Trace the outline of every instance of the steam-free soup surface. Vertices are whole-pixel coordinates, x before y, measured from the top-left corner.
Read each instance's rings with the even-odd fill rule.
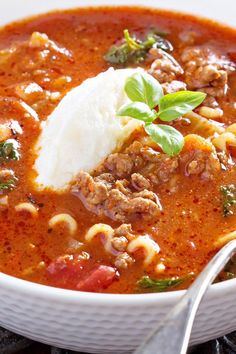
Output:
[[[236,218],[234,209],[236,178],[235,157],[236,135],[236,76],[235,71],[236,49],[236,32],[212,23],[188,16],[152,10],[121,8],[103,8],[76,10],[48,14],[7,26],[0,31],[0,187],[0,271],[33,282],[77,290],[119,293],[129,293],[170,290],[187,287],[226,240],[221,238],[235,230]],[[183,134],[185,141],[182,151],[177,156],[167,156],[157,144],[149,141],[144,129],[139,127],[129,138],[120,151],[114,151],[93,171],[88,172],[80,171],[77,178],[67,190],[60,192],[49,188],[38,190],[35,181],[37,173],[34,167],[37,156],[34,149],[42,129],[40,122],[44,121],[68,92],[88,78],[94,77],[112,66],[116,69],[141,66],[160,82],[165,93],[186,89],[205,92],[207,96],[204,102],[191,114],[168,123]],[[133,38],[144,40],[149,32],[153,32],[172,45],[173,49],[149,48],[139,62],[132,59],[122,63],[112,63],[112,59],[106,56],[112,45],[121,46],[124,28]],[[233,275],[230,268],[220,276],[224,279]]]

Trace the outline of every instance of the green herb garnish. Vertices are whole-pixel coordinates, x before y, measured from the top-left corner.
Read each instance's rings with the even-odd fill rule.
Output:
[[[16,178],[12,178],[4,182],[0,182],[0,191],[5,190],[12,190],[15,186]]]
[[[220,191],[222,193],[223,201],[223,211],[224,217],[226,217],[234,214],[234,212],[232,209],[232,208],[236,203],[236,189],[235,185],[231,184],[232,185],[221,186]]]
[[[173,48],[169,41],[165,39],[157,32],[153,31],[147,34],[146,38],[143,40],[138,39],[134,36],[131,36],[127,28],[124,31],[124,38],[123,42],[119,45],[113,45],[104,57],[106,61],[112,64],[126,64],[127,62],[138,63],[144,61],[149,50],[154,47],[156,48],[160,48],[165,51],[171,51]]]
[[[159,82],[150,75],[144,72],[142,73],[136,73],[127,79],[124,88],[127,95],[132,102],[120,108],[117,113],[118,116],[128,116],[136,119],[141,120],[145,123],[144,127],[147,134],[152,138],[154,142],[158,144],[166,154],[173,156],[179,154],[183,147],[184,143],[184,138],[180,132],[174,128],[168,125],[156,124],[152,123],[158,118],[163,121],[170,122],[192,110],[202,103],[206,96],[206,94],[201,92],[185,91],[181,91],[174,93],[164,95],[162,87]]]
[[[191,277],[192,277],[192,274],[189,275],[185,277],[176,277],[161,279],[155,279],[151,278],[148,276],[143,276],[137,283],[138,287],[140,288],[149,290],[153,292],[162,292],[168,290],[168,289],[176,287],[180,285],[185,281]]]
[[[9,139],[4,142],[0,143],[0,163],[5,161],[12,160],[19,160],[18,144],[16,140],[12,139]]]

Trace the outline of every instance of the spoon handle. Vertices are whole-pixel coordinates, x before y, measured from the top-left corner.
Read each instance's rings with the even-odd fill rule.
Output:
[[[185,354],[187,350],[190,336],[195,316],[198,308],[203,296],[211,283],[236,251],[236,239],[227,244],[217,253],[200,274],[185,294],[169,313],[158,328],[138,347],[134,354]]]

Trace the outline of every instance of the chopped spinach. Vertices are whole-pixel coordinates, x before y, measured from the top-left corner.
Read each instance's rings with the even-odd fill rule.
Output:
[[[153,31],[148,33],[144,40],[137,39],[135,36],[131,36],[127,28],[124,31],[124,39],[120,44],[114,45],[110,48],[104,57],[106,61],[112,64],[119,64],[123,65],[129,62],[132,63],[139,63],[145,60],[146,56],[148,52],[151,48],[159,48],[165,51],[171,51],[173,48],[170,42],[164,38],[161,32],[162,36],[157,32]]]
[[[13,139],[9,139],[4,142],[0,143],[0,163],[3,162],[11,160],[19,160],[18,143],[17,141]]]
[[[220,191],[222,195],[223,199],[223,211],[224,217],[227,217],[233,215],[234,213],[233,207],[236,203],[236,189],[235,185],[231,184],[229,185],[221,186]]]
[[[191,274],[185,277],[176,277],[159,279],[155,279],[151,278],[148,276],[143,276],[137,283],[138,287],[144,289],[146,289],[152,292],[162,292],[178,286],[188,279],[193,275]]]

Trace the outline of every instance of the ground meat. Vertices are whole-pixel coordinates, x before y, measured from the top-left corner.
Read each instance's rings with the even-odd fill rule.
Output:
[[[163,182],[167,182],[170,178],[176,171],[178,167],[179,163],[178,162],[178,158],[176,157],[171,158],[166,155],[164,155],[161,163],[157,172],[157,175],[160,181]]]
[[[185,137],[185,143],[184,148],[179,156],[171,157],[163,153],[158,152],[148,146],[144,146],[139,142],[135,142],[125,149],[124,152],[110,155],[106,160],[96,171],[95,176],[85,172],[80,172],[77,179],[77,183],[72,187],[72,193],[80,198],[88,210],[100,216],[106,216],[116,221],[123,222],[132,221],[138,218],[147,220],[156,218],[160,213],[162,209],[159,199],[155,191],[158,186],[165,183],[170,191],[174,193],[178,187],[181,174],[186,176],[199,176],[205,179],[211,179],[213,175],[220,165],[213,146],[203,138],[197,135],[192,134]],[[118,238],[121,236],[129,240],[132,235],[130,225],[124,223],[121,228],[116,230],[114,236],[118,243],[118,249],[124,246],[120,246]]]
[[[119,236],[121,237],[113,237],[112,242],[112,246],[118,251],[124,251],[126,249],[128,242],[127,238],[123,236]]]
[[[102,182],[108,187],[106,188],[110,188],[112,184],[113,182],[114,184],[115,179],[113,175],[109,173],[103,173],[99,175],[95,177],[94,176],[94,181],[97,182]]]
[[[134,164],[130,156],[126,154],[116,153],[111,155],[110,155],[105,162],[105,167],[113,174],[119,177],[125,177],[130,174],[133,168]]]
[[[203,178],[206,179],[210,179],[213,175],[213,173],[217,170],[219,170],[219,163],[218,158],[212,154],[206,153],[208,152],[197,151],[194,156],[192,161],[190,161],[186,167],[186,171],[187,175],[199,175]]]
[[[141,192],[133,193],[128,187],[129,182],[125,180],[117,180],[112,186],[105,181],[96,182],[97,177],[94,178],[89,174],[85,172],[80,172],[78,176],[77,183],[72,188],[72,193],[77,196],[79,196],[81,200],[89,210],[98,214],[99,215],[105,215],[117,221],[132,220],[138,216],[147,219],[159,214],[161,208],[158,197],[153,192],[145,190]]]
[[[219,106],[219,104],[215,98],[216,97],[214,97],[210,95],[208,95],[204,101],[202,105],[212,108],[218,108]]]
[[[138,171],[144,167],[147,162],[158,162],[160,155],[160,153],[149,147],[141,145],[143,144],[135,140],[123,153],[116,153],[112,154],[106,159],[104,163],[101,167],[98,172],[100,173],[108,170],[113,175],[120,178],[126,178],[130,176],[133,172]]]
[[[224,95],[227,91],[228,72],[234,70],[233,66],[227,58],[219,56],[210,49],[205,47],[188,47],[182,51],[181,58],[185,72],[185,81],[189,89],[194,90],[199,89],[205,92],[214,97],[220,97]]]
[[[115,229],[114,234],[115,237],[124,236],[127,238],[129,238],[132,233],[132,229],[131,224],[123,224],[121,225],[117,228]]]
[[[146,197],[140,196],[137,194],[130,194],[130,196],[125,195],[117,189],[112,189],[109,194],[109,196],[105,202],[104,207],[106,215],[110,217],[114,220],[120,221],[131,220],[136,219],[134,218],[140,217],[143,219],[151,219],[159,215],[161,210],[159,201],[156,195],[157,202],[154,201]]]
[[[183,70],[181,66],[179,64],[171,55],[160,49],[154,48],[152,48],[149,53],[154,60],[149,71],[150,74],[154,77],[161,83],[171,82],[176,79],[183,74]]]
[[[81,171],[78,176],[76,186],[72,187],[72,192],[79,192],[83,198],[85,198],[87,206],[91,205],[93,206],[98,205],[102,203],[107,199],[109,192],[109,188],[106,183],[102,181],[98,181],[96,182],[93,177],[89,174],[85,172]]]
[[[115,183],[114,187],[125,195],[129,195],[131,193],[131,189],[129,188],[129,184],[128,180],[124,179],[122,180],[116,180]]]
[[[167,82],[162,84],[162,89],[163,87],[164,94],[174,93],[175,92],[182,91],[187,89],[187,84],[182,81],[174,80],[171,82]]]
[[[122,253],[116,257],[116,259],[114,263],[115,267],[117,267],[118,269],[122,268],[120,269],[125,269],[131,264],[135,261],[134,260],[128,253],[124,252],[125,253]]]
[[[184,149],[180,156],[180,164],[183,170],[183,173],[187,176],[195,175],[199,176],[204,179],[211,179],[215,173],[217,173],[220,169],[220,163],[215,150],[214,146],[203,138],[199,136],[193,134],[189,135],[186,141]]]
[[[146,189],[149,189],[151,185],[149,180],[144,177],[144,176],[139,173],[133,173],[131,176],[131,181],[133,188],[139,191]]]
[[[135,157],[139,155],[140,155],[140,151],[142,150],[143,146],[143,144],[142,143],[138,141],[134,141],[130,146],[126,148],[125,152],[129,155],[133,157]]]

